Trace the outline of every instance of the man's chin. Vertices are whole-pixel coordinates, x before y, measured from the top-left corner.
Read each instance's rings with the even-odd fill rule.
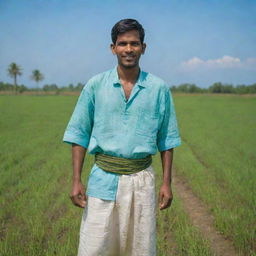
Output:
[[[138,66],[138,63],[120,63],[120,64],[123,68],[130,69],[134,68]]]

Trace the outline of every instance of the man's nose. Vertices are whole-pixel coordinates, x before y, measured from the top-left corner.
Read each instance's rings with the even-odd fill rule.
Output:
[[[125,48],[126,52],[131,52],[132,50],[132,48],[130,44],[127,44],[126,46],[126,50]]]

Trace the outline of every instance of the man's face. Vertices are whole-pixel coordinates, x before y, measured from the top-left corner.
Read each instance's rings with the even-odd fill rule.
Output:
[[[144,52],[146,47],[146,44],[140,42],[139,32],[135,30],[132,30],[119,35],[118,35],[116,43],[111,45],[112,52],[117,56],[118,62],[119,65],[125,68],[132,68],[138,66],[140,57]]]

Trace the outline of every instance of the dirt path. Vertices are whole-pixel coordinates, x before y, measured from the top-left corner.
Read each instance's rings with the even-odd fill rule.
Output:
[[[180,199],[183,201],[185,209],[187,212],[191,220],[193,225],[197,227],[201,232],[204,238],[208,240],[212,249],[213,254],[217,256],[233,256],[238,255],[235,250],[231,242],[225,238],[222,234],[215,229],[214,224],[214,219],[207,209],[200,200],[192,191],[185,180],[175,174],[175,170],[174,169],[173,178],[173,184],[176,191]]]

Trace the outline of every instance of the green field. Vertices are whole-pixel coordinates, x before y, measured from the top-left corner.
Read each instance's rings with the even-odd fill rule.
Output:
[[[185,96],[176,98],[177,110],[177,114],[179,117],[180,131],[183,139],[183,147],[178,148],[176,153],[175,164],[179,174],[185,177],[195,192],[208,206],[215,218],[215,222],[217,229],[233,240],[236,248],[248,255],[252,255],[256,250],[255,238],[256,188],[256,153],[255,155],[256,141],[255,135],[256,127],[256,117],[255,113],[256,105],[256,97],[228,96],[209,96]]]
[[[35,256],[46,255],[75,256],[77,252],[79,229],[83,210],[72,205],[69,196],[72,172],[71,163],[71,146],[62,143],[63,134],[78,97],[77,96],[3,95],[0,98],[1,115],[0,122],[0,141],[1,145],[0,158],[1,163],[0,182],[0,256],[24,255]],[[232,241],[239,255],[256,255],[255,236],[255,207],[256,155],[254,151],[256,147],[255,131],[256,125],[256,97],[203,95],[174,95],[176,112],[183,144],[175,150],[174,166],[177,174],[189,183],[193,191],[213,214],[216,228]],[[157,224],[158,228],[158,256],[178,255],[199,256],[213,255],[207,240],[192,224],[184,207],[182,200],[175,193],[175,199],[171,208],[158,214]],[[86,183],[87,175],[95,159],[87,154],[82,178]],[[159,188],[161,175],[160,158],[156,154],[153,165],[158,175],[157,185]]]

